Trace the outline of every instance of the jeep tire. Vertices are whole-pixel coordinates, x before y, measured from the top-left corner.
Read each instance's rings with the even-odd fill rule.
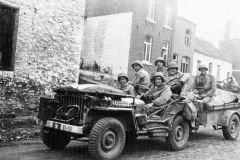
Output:
[[[175,151],[180,150],[186,147],[189,137],[189,130],[190,132],[189,126],[187,122],[183,117],[184,116],[179,116],[173,121],[172,125],[172,129],[169,134],[167,138],[167,142],[168,146],[170,149]]]
[[[53,150],[63,149],[70,141],[71,138],[70,137],[66,132],[56,130],[48,128],[42,126],[41,128],[40,135],[43,142],[47,147]]]
[[[103,118],[97,121],[93,127],[90,133],[89,137],[89,141],[88,148],[90,155],[93,159],[100,159],[104,160],[117,159],[121,154],[123,150],[125,143],[125,130],[123,125],[118,119],[107,117],[108,118]]]
[[[236,140],[239,134],[240,126],[239,117],[235,114],[231,115],[231,116],[227,125],[228,126],[222,126],[222,130],[224,138],[228,140]]]

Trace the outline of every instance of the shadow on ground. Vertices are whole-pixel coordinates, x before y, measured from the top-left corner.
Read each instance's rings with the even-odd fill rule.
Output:
[[[127,159],[130,157],[134,159],[144,159],[147,157],[153,156],[160,157],[158,156],[166,157],[183,153],[187,152],[197,147],[202,145],[207,142],[210,143],[214,141],[218,143],[217,141],[220,141],[224,139],[220,132],[210,131],[203,131],[205,132],[199,131],[201,132],[194,132],[190,134],[189,143],[188,147],[184,150],[176,152],[173,152],[168,149],[165,138],[158,138],[150,139],[147,137],[142,137],[133,143],[126,144],[122,154],[121,159]],[[30,143],[13,145],[3,147],[6,148],[1,152],[5,152],[2,157],[7,157],[8,160],[16,158],[20,156],[24,159],[38,160],[42,159],[61,160],[69,159],[74,160],[84,159],[89,160],[91,159],[88,150],[86,142],[76,141],[72,141],[64,150],[58,151],[53,151],[48,149],[40,140],[35,140],[32,144]],[[18,150],[13,155],[10,150]],[[6,151],[10,153],[6,153]]]

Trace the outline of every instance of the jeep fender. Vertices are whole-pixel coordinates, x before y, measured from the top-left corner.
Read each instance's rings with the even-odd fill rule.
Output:
[[[135,115],[134,111],[133,110],[131,111],[107,110],[97,110],[93,109],[89,111],[86,118],[86,122],[85,123],[91,124],[95,123],[100,119],[106,117],[112,117],[117,119],[123,124],[126,131],[129,132],[136,132],[137,128],[136,120],[134,115]]]
[[[222,115],[219,116],[217,125],[222,126],[227,126],[229,122],[230,117],[234,114],[238,115],[239,119],[240,117],[240,116],[239,112],[232,110],[228,110],[224,111]]]

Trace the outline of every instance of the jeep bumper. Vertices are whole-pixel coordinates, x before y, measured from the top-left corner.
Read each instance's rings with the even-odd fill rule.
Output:
[[[67,124],[54,121],[48,120],[47,120],[44,126],[49,128],[53,128],[54,129],[63,131],[77,134],[83,134],[83,127],[85,126],[76,126]]]

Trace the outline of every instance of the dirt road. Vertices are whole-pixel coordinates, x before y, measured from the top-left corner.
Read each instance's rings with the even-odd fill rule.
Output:
[[[164,139],[151,139],[143,138],[139,139],[136,143],[131,146],[126,146],[123,153],[121,157],[122,160],[162,160],[160,159],[169,160],[175,159],[182,160],[190,159],[193,160],[230,160],[240,160],[240,138],[236,141],[228,141],[223,138],[221,131],[214,131],[211,129],[201,129],[197,132],[195,132],[190,135],[190,139],[188,147],[184,150],[179,151],[177,152],[169,151],[166,147]],[[71,142],[63,151],[52,151],[48,149],[42,143],[40,139],[35,140],[16,142],[9,144],[0,144],[0,160],[77,160],[90,159],[87,148],[87,143],[76,141]]]

